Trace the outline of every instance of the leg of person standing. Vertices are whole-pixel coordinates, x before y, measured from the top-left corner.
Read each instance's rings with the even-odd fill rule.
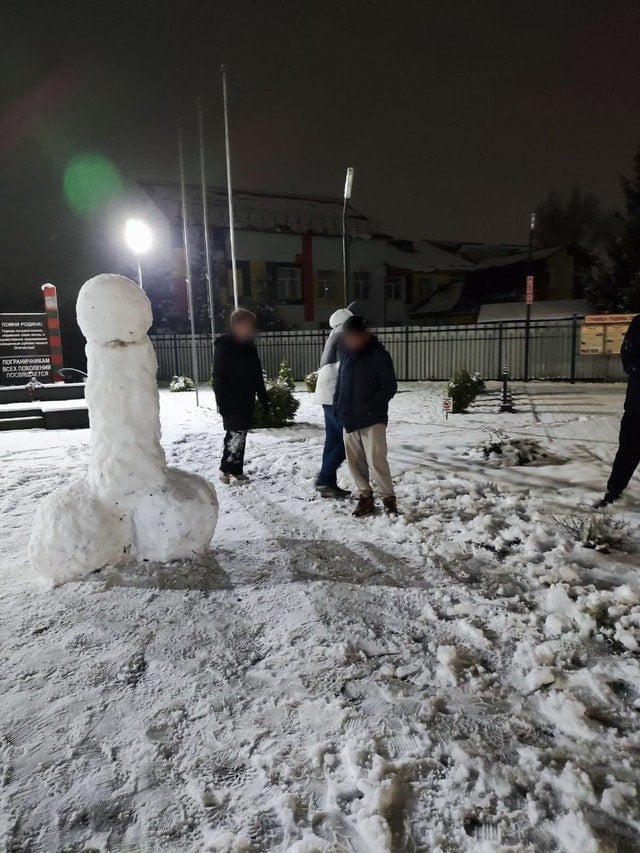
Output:
[[[621,421],[619,437],[619,444],[609,480],[607,484],[607,490],[605,498],[601,503],[606,504],[618,499],[627,486],[636,469],[640,463],[640,380],[634,376],[629,379],[625,400],[623,417]]]
[[[247,430],[227,430],[224,437],[223,452],[220,468],[221,473],[227,478],[232,477],[236,479],[240,479],[244,477],[243,468],[247,434]]]
[[[366,428],[360,431],[361,440],[372,482],[378,494],[383,501],[385,508],[389,511],[388,505],[395,504],[395,493],[388,461],[387,430],[386,425],[381,423]]]
[[[361,429],[350,432],[345,431],[344,439],[347,461],[350,473],[353,480],[358,497],[358,502],[353,513],[356,517],[372,514],[375,509],[373,494],[369,479],[369,467],[363,443]]]
[[[345,496],[349,494],[338,488],[337,483],[337,473],[339,468],[345,460],[346,456],[342,427],[335,414],[331,405],[323,405],[325,424],[325,439],[321,469],[316,482],[316,486],[322,494],[328,497]]]

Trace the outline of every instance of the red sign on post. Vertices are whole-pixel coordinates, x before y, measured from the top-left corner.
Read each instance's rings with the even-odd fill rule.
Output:
[[[43,294],[45,308],[50,350],[52,379],[59,382],[63,377],[56,372],[63,366],[63,361],[60,326],[58,310],[57,291],[55,286],[51,284],[44,284],[41,289]]]
[[[526,278],[526,305],[532,305],[534,301],[534,276],[529,274]]]

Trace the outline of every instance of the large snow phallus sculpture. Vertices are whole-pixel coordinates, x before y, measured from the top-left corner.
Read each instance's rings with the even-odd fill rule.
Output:
[[[77,300],[77,321],[87,340],[88,379],[85,390],[91,425],[90,463],[87,477],[75,480],[51,493],[39,507],[30,541],[30,558],[36,571],[57,583],[78,578],[93,570],[131,560],[166,561],[189,557],[207,550],[217,522],[218,506],[215,490],[207,480],[167,465],[160,441],[159,400],[156,379],[157,358],[147,333],[152,321],[151,305],[145,293],[133,282],[119,275],[100,275],[84,283]]]

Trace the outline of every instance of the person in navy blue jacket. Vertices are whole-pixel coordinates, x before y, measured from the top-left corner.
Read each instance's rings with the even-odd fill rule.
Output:
[[[623,368],[628,377],[628,381],[623,414],[620,427],[618,450],[614,461],[605,496],[595,506],[601,508],[619,499],[634,473],[640,462],[640,315],[636,315],[630,323],[621,348],[621,357]]]
[[[397,514],[397,504],[387,458],[387,439],[388,407],[397,390],[397,381],[391,356],[375,335],[370,332],[363,317],[354,314],[343,323],[343,341],[345,352],[340,364],[334,400],[334,410],[345,431],[345,445],[347,461],[358,495],[358,502],[353,514],[358,517],[372,514],[375,510],[372,482],[381,498],[387,514]]]

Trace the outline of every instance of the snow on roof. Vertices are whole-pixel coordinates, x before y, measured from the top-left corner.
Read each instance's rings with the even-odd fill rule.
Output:
[[[490,257],[478,263],[476,269],[483,269],[506,266],[508,265],[528,262],[529,255],[528,250],[518,251],[508,255],[499,255]],[[535,249],[531,254],[532,261],[543,260],[565,249],[564,245]]]
[[[409,310],[407,314],[426,315],[432,315],[446,313],[451,313],[458,302],[464,285],[462,281],[452,281],[442,286],[430,297]]]
[[[505,244],[501,243],[491,244],[471,241],[439,240],[430,240],[431,243],[444,250],[455,254],[474,264],[478,264],[490,257],[494,257],[511,256],[527,249],[527,246],[522,244]]]
[[[471,269],[474,265],[468,261],[454,253],[444,250],[425,240],[420,240],[415,243],[416,251],[416,255],[421,264],[420,269],[444,270],[460,270]]]
[[[339,237],[342,233],[342,212],[343,200],[339,198],[238,189],[233,191],[235,227],[247,230],[292,233],[313,233]],[[178,183],[166,183],[158,184],[141,181],[140,184],[152,200],[172,222],[181,217],[180,187]],[[228,204],[226,187],[207,187],[208,210],[211,226],[228,226]],[[377,230],[377,224],[349,205],[348,210],[348,230],[353,235],[367,236]],[[186,189],[188,219],[191,224],[202,224],[202,200],[200,185],[187,184]]]
[[[384,255],[384,260],[389,266],[414,272],[461,271],[472,269],[474,265],[455,254],[442,250],[426,240],[413,242],[407,241],[387,240],[387,245]]]
[[[570,318],[575,314],[582,317],[590,312],[587,301],[582,299],[574,300],[549,300],[534,302],[531,308],[531,318],[535,320],[553,320]],[[526,320],[526,304],[522,302],[506,302],[481,305],[477,321],[478,323],[520,320]]]

